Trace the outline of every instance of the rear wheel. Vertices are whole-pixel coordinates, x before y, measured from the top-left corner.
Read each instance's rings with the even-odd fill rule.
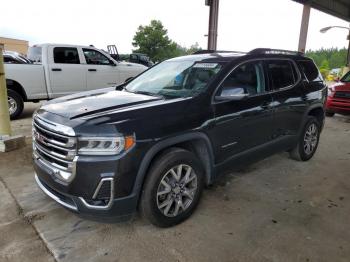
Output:
[[[203,169],[200,163],[193,153],[182,149],[175,148],[170,150],[158,158],[153,164],[149,172],[143,189],[140,206],[142,214],[145,217],[153,224],[162,227],[169,227],[180,223],[189,217],[193,212],[198,204],[203,189],[204,179],[204,174]]]
[[[15,119],[19,117],[19,116],[22,112],[23,111],[24,103],[22,98],[17,92],[10,89],[7,90],[8,96],[8,105],[10,117],[11,119]]]
[[[317,149],[319,141],[320,131],[320,124],[315,117],[311,116],[309,116],[307,121],[299,138],[296,146],[290,153],[291,157],[296,160],[302,161],[306,161],[312,158]]]

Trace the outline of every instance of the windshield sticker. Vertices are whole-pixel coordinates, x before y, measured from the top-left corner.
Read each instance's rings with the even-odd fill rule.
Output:
[[[192,67],[197,68],[204,68],[211,69],[217,67],[218,63],[197,63]]]

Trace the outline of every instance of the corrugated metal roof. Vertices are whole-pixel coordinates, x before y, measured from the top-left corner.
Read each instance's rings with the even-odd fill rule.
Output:
[[[350,0],[292,0],[303,4],[310,3],[311,7],[319,10],[347,21],[350,22]]]

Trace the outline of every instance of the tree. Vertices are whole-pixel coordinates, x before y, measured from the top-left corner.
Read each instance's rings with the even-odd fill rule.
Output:
[[[144,26],[140,25],[133,39],[132,45],[136,48],[138,48],[132,51],[147,54],[153,62],[158,62],[174,57],[191,54],[201,49],[198,43],[196,43],[189,48],[183,47],[179,45],[168,37],[167,31],[162,24],[161,21],[156,20],[152,20],[150,25]]]
[[[167,31],[162,24],[161,21],[156,20],[152,20],[150,25],[144,26],[140,25],[133,39],[132,45],[138,49],[132,51],[134,52],[145,53],[150,57],[152,61],[157,62],[162,61],[168,58],[174,57],[180,54],[180,53],[177,47],[177,44],[170,39],[167,34]]]

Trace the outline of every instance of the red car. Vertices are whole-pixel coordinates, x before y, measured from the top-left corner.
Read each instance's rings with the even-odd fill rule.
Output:
[[[335,84],[329,87],[328,96],[326,106],[326,116],[334,116],[335,113],[346,115],[350,115],[350,72],[349,72],[343,76],[338,83]]]

